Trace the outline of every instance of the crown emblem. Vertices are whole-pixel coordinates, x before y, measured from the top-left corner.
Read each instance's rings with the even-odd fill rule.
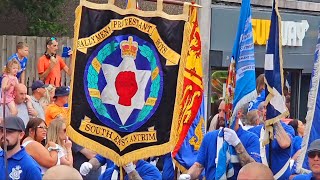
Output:
[[[133,41],[133,37],[131,36],[129,36],[128,39],[128,41],[125,40],[121,42],[120,46],[121,50],[121,53],[122,57],[129,56],[133,57],[134,58],[136,57],[138,48],[138,43],[135,41]]]

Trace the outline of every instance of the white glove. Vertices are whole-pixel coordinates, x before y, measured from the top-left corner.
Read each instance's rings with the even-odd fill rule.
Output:
[[[229,128],[224,128],[224,139],[228,144],[233,146],[234,147],[240,143],[241,142],[237,135],[235,131]]]
[[[81,165],[80,170],[81,175],[85,176],[90,172],[93,167],[91,163],[87,162],[85,162]]]
[[[188,174],[181,174],[178,179],[179,180],[191,180],[191,176]]]
[[[135,170],[135,166],[132,162],[124,166],[123,167],[127,174],[128,174]]]

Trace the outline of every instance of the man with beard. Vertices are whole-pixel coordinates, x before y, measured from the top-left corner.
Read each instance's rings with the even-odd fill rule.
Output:
[[[38,164],[33,160],[31,156],[28,155],[24,148],[20,146],[20,142],[24,136],[25,126],[23,121],[21,118],[14,116],[10,117],[6,117],[5,120],[1,121],[0,128],[0,141],[1,147],[3,150],[5,141],[7,145],[7,153],[6,151],[7,159],[7,167],[5,167],[4,159],[5,157],[5,153],[2,149],[0,152],[0,180],[8,179],[13,180],[17,179],[24,180],[34,179],[37,180],[42,178],[40,169]],[[6,140],[4,137],[4,131],[6,131]],[[5,121],[5,130],[4,127],[4,123]],[[7,173],[8,177],[5,177]]]
[[[259,153],[259,141],[258,137],[254,134],[250,132],[243,130],[241,125],[239,124],[240,116],[237,116],[235,123],[234,130],[229,128],[225,128],[207,133],[204,138],[200,147],[196,161],[191,167],[186,174],[181,174],[178,180],[185,180],[196,179],[199,177],[203,170],[205,170],[206,179],[214,179],[217,172],[218,164],[218,156],[222,147],[220,143],[222,137],[222,142],[224,141],[228,143],[229,145],[234,147],[236,155],[232,155],[231,159],[235,159],[231,162],[234,169],[234,174],[227,179],[236,179],[240,168],[249,163],[254,162],[262,162]],[[220,138],[220,131],[223,131],[224,135]]]
[[[211,122],[210,125],[208,132],[210,132],[214,130],[221,128],[219,127],[224,127],[225,125],[225,101],[222,100],[219,105],[218,110],[218,114],[217,114],[213,117]]]

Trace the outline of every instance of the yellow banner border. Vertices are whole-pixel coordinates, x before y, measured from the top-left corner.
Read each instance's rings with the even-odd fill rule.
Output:
[[[177,89],[176,101],[174,107],[174,111],[169,141],[165,143],[159,145],[155,145],[135,150],[131,152],[125,154],[121,156],[117,153],[111,149],[100,144],[92,140],[78,132],[70,125],[71,121],[71,110],[69,112],[68,117],[66,122],[67,126],[67,133],[70,138],[76,143],[86,148],[91,149],[95,149],[96,153],[97,153],[109,159],[119,166],[125,165],[136,160],[146,158],[153,156],[159,156],[171,152],[174,148],[178,140],[179,136],[176,130],[178,127],[178,117],[180,113],[179,105],[181,101],[182,92],[183,84],[183,72],[186,62],[189,45],[189,40],[191,31],[190,28],[190,23],[188,22],[189,16],[188,17],[189,9],[191,3],[184,2],[184,7],[183,14],[179,15],[169,15],[161,11],[144,12],[139,10],[133,9],[124,10],[115,6],[111,4],[98,4],[81,0],[80,5],[76,8],[75,12],[74,37],[74,41],[73,54],[71,62],[71,68],[73,68],[70,85],[71,87],[69,100],[70,110],[72,107],[72,96],[74,88],[74,73],[77,50],[77,43],[79,36],[80,23],[81,21],[82,7],[85,6],[89,8],[96,9],[114,10],[116,12],[122,15],[133,14],[138,14],[143,17],[162,17],[171,20],[182,20],[186,21],[184,31],[184,37],[179,66],[178,78],[176,91]]]

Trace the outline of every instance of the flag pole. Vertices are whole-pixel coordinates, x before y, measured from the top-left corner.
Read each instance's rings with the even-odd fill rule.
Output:
[[[184,4],[184,2],[183,1],[173,0],[163,0],[163,3],[168,4],[178,5],[183,6]],[[203,7],[197,4],[193,4],[190,6],[195,6],[196,7],[201,8]],[[157,2],[157,0],[143,0],[146,1],[153,2]]]
[[[8,165],[7,158],[8,160],[7,153],[7,142],[6,137],[7,137],[6,133],[5,112],[6,112],[5,109],[6,96],[5,95],[5,90],[2,89],[3,93],[2,91],[2,100],[3,100],[2,104],[3,108],[2,112],[3,114],[2,116],[3,120],[2,118],[3,124],[3,129],[4,145],[4,150],[3,148],[4,154],[4,159],[5,175],[5,179],[8,180]]]

